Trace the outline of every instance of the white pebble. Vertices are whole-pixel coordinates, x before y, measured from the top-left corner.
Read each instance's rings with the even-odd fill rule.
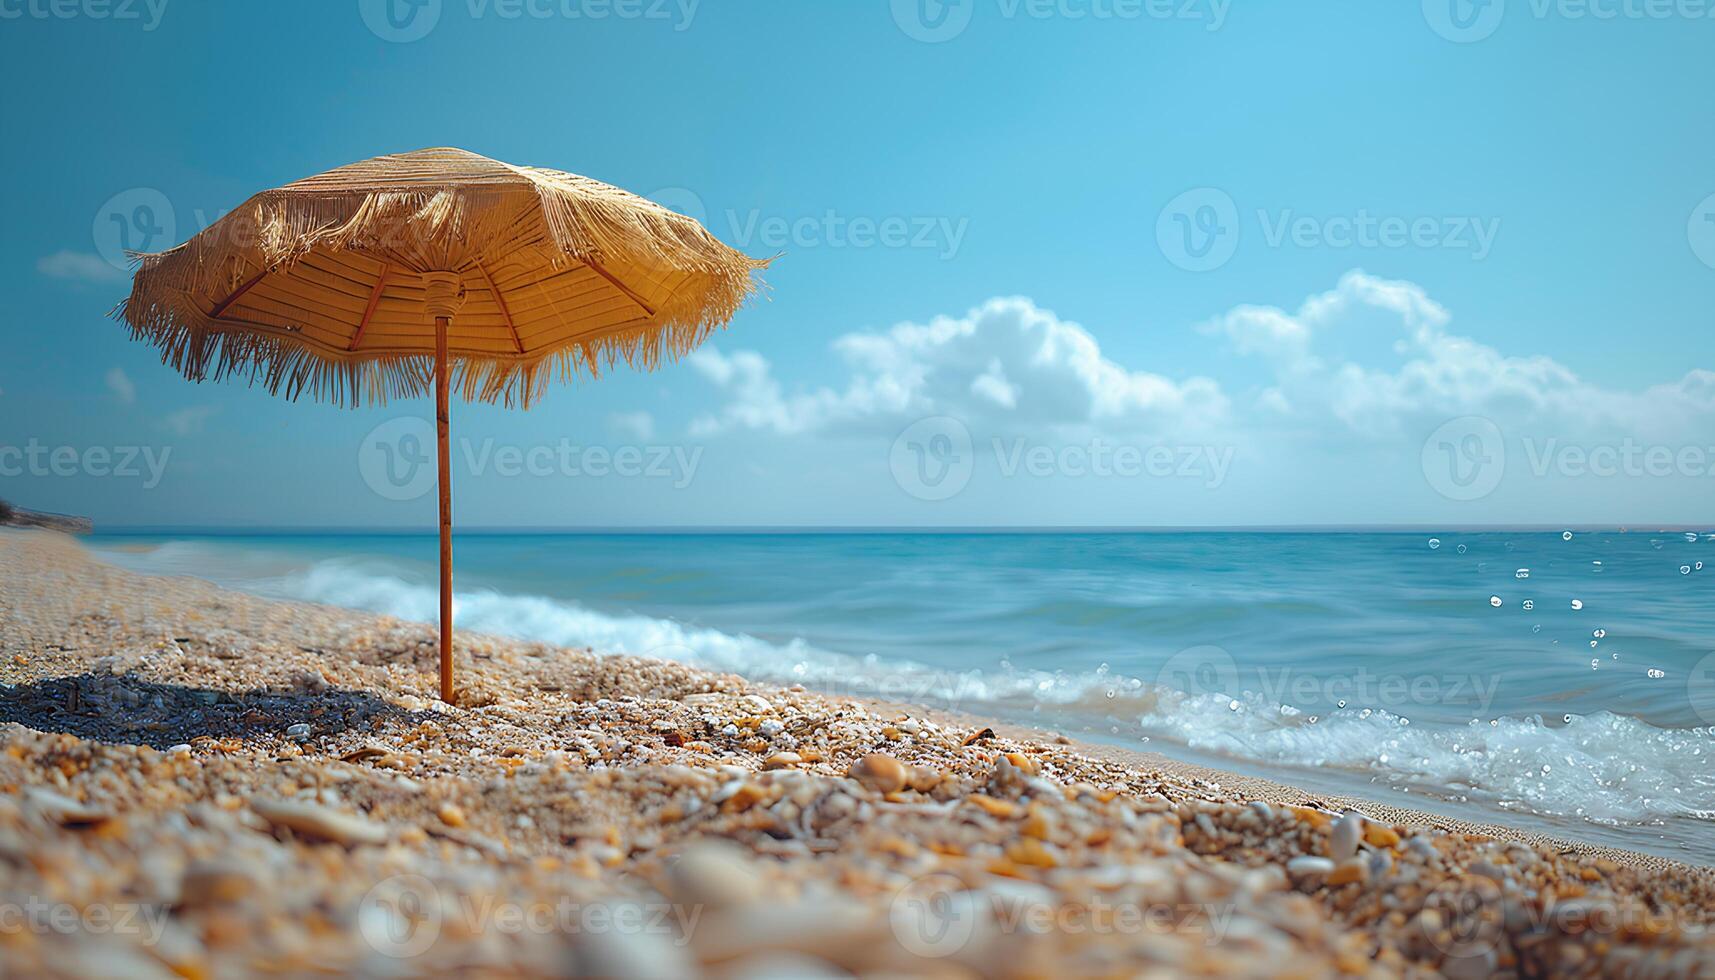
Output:
[[[1356,854],[1362,836],[1364,819],[1359,813],[1349,812],[1334,822],[1331,835],[1330,854],[1334,861],[1343,861],[1352,857]]]
[[[1324,875],[1332,872],[1335,868],[1335,863],[1327,858],[1309,855],[1301,855],[1292,859],[1287,863],[1286,868],[1289,873],[1296,876],[1313,875]]]

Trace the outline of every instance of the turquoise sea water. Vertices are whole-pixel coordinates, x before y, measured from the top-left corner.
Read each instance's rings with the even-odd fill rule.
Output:
[[[1148,533],[466,534],[456,539],[457,625],[466,629],[666,658],[809,687],[949,706],[1277,778],[1308,789],[1341,792],[1715,863],[1715,533],[1526,532],[1424,533],[1152,532]],[[106,559],[149,572],[196,575],[267,596],[304,599],[431,621],[437,615],[433,536],[271,535],[247,537],[175,534],[94,538]]]

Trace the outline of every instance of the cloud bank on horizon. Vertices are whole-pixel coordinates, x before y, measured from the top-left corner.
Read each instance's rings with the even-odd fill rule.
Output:
[[[1258,523],[1293,520],[1275,502],[1291,495],[1323,504],[1310,522],[1413,522],[1462,517],[1476,522],[1684,520],[1705,509],[1715,486],[1715,371],[1700,367],[1637,391],[1583,378],[1549,354],[1510,354],[1453,330],[1453,315],[1417,284],[1352,270],[1293,309],[1241,304],[1197,326],[1197,333],[1233,356],[1235,378],[1173,377],[1114,359],[1091,330],[1021,297],[992,298],[964,314],[845,334],[831,344],[841,373],[837,383],[812,386],[781,377],[760,352],[706,347],[690,357],[691,366],[719,394],[720,404],[690,422],[691,438],[769,440],[782,458],[826,440],[898,438],[893,481],[911,496],[938,503],[940,517],[994,521],[1029,511],[1028,524],[1058,512],[1096,523]],[[1128,448],[1138,461],[1129,475],[1159,478],[1118,492],[1073,477],[1114,475]],[[925,483],[938,469],[958,472],[960,490],[948,493]],[[957,504],[942,504],[987,474],[992,485]],[[1054,480],[1054,492],[1034,495],[1023,487]],[[1155,471],[1144,465],[1149,453],[1161,453]],[[1197,478],[1175,487],[1174,474]]]
[[[1562,427],[1567,433],[1628,434],[1650,438],[1715,439],[1715,371],[1700,368],[1637,392],[1612,389],[1584,379],[1546,354],[1513,356],[1447,329],[1453,317],[1418,285],[1352,270],[1331,289],[1309,296],[1296,311],[1242,304],[1199,326],[1199,332],[1262,364],[1271,382],[1249,391],[1230,391],[1208,376],[1173,378],[1112,361],[1091,331],[1021,297],[992,298],[963,315],[840,336],[832,345],[847,375],[841,387],[796,387],[791,394],[761,352],[706,346],[689,357],[692,367],[725,397],[723,405],[691,422],[693,436],[753,429],[784,436],[869,428],[939,414],[1004,431],[1094,429],[1121,435],[1143,433],[1325,433],[1380,440],[1411,434],[1425,421],[1475,414],[1505,425]],[[1387,351],[1394,364],[1367,363],[1339,349],[1338,339]]]

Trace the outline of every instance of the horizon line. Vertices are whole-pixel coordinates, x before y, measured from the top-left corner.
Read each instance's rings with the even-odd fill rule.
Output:
[[[938,534],[1139,534],[1162,533],[1540,533],[1666,533],[1709,532],[1710,525],[1675,523],[1533,524],[1478,523],[1458,524],[1304,524],[1164,525],[630,525],[477,525],[454,529],[455,536],[556,535],[649,535]],[[292,535],[364,536],[432,536],[438,533],[433,527],[407,526],[289,525],[136,525],[96,526],[93,535],[147,535],[169,534],[285,536]]]

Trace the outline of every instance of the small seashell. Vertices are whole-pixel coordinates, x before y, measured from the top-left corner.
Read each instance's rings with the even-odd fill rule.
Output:
[[[24,791],[23,798],[27,807],[48,820],[70,827],[88,826],[104,822],[111,816],[107,812],[39,787],[33,787]]]
[[[387,828],[363,818],[318,805],[297,801],[252,798],[249,802],[252,810],[275,827],[287,829],[306,836],[349,846],[384,843],[388,837]]]

